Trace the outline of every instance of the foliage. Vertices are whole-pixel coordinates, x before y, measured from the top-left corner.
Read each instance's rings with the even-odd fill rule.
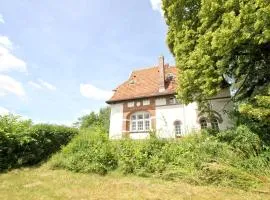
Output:
[[[226,142],[233,146],[236,151],[240,151],[243,156],[247,158],[258,155],[261,152],[262,148],[262,143],[260,139],[257,135],[250,131],[248,127],[241,125],[234,130],[230,130],[222,132],[217,135],[218,139],[224,142]]]
[[[62,145],[66,144],[70,141],[73,136],[77,134],[77,129],[70,128],[62,126],[44,124],[32,125],[31,121],[27,120],[22,120],[19,118],[12,115],[8,115],[0,117],[0,171],[2,171],[10,168],[36,164],[50,156],[53,153],[60,149]]]
[[[231,186],[246,189],[256,186],[261,183],[260,177],[266,175],[270,175],[269,164],[270,166],[270,159],[265,150],[260,147],[261,143],[257,136],[246,127],[242,126],[230,132],[221,133],[217,136],[211,136],[206,132],[202,134],[196,134],[175,140],[163,140],[152,137],[147,140],[133,140],[129,139],[117,140],[108,140],[107,136],[102,129],[96,129],[84,130],[77,136],[65,147],[50,160],[49,165],[53,168],[63,168],[78,172],[106,174],[111,171],[116,170],[124,174],[132,174],[149,177],[150,176],[173,180],[183,180],[189,183],[197,184],[201,185],[210,184],[225,186]]]
[[[176,62],[179,69],[178,96],[184,103],[189,103],[195,101],[199,101],[203,108],[207,104],[206,100],[219,92],[221,89],[230,85],[234,95],[233,99],[236,103],[236,108],[239,109],[239,115],[241,123],[247,125],[265,140],[270,141],[269,131],[270,129],[270,66],[270,5],[268,0],[163,0],[164,17],[168,26],[167,41],[169,47],[176,59]]]
[[[0,115],[0,131],[6,132],[9,133],[19,133],[24,131],[32,126],[32,121],[30,120],[22,120],[20,116],[16,116],[11,114],[12,115]]]
[[[258,134],[263,142],[268,145],[270,145],[270,83],[267,88],[265,88],[261,91],[259,91],[252,97],[245,101],[239,105],[239,110],[236,114],[236,119],[238,124],[243,124],[247,126],[254,132]]]
[[[264,91],[258,92],[259,94],[249,99],[251,100],[247,101],[249,102],[243,103],[239,106],[239,112],[243,114],[248,117],[248,118],[253,119],[260,121],[265,124],[270,124],[270,83],[269,85]]]
[[[94,127],[98,126],[102,128],[107,132],[109,131],[110,119],[110,108],[108,107],[104,107],[106,108],[101,108],[97,114],[95,112],[91,112],[90,114],[82,116],[78,120],[75,124],[75,126],[77,126],[81,128],[81,129]]]
[[[254,92],[266,87],[269,83],[270,71],[270,5],[268,0],[167,0],[163,0],[163,7],[165,19],[168,26],[167,43],[176,60],[179,71],[179,86],[178,90],[179,96],[184,103],[203,100],[213,96],[221,89],[225,82],[228,83],[234,82],[237,91],[235,96],[239,99],[244,99],[251,96]]]
[[[63,148],[61,153],[54,156],[51,161],[51,166],[54,168],[63,168],[71,170],[71,171],[88,173],[91,172],[101,174],[106,174],[110,170],[115,169],[117,165],[117,161],[115,153],[112,145],[108,140],[107,136],[98,128],[93,128],[86,130],[82,131],[70,144]]]

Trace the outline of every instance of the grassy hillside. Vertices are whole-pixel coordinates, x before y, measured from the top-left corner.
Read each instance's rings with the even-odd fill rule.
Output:
[[[89,199],[93,200],[97,199],[102,200],[109,199],[113,200],[130,199],[138,200],[143,199],[156,199],[154,200],[162,199],[179,200],[183,199],[202,200],[217,199],[244,200],[262,200],[270,199],[270,186],[266,185],[261,188],[247,192],[239,189],[213,186],[196,186],[177,181],[166,181],[161,179],[149,178],[142,178],[135,176],[123,176],[113,173],[106,176],[102,176],[91,174],[74,173],[66,170],[51,170],[44,166],[40,168],[26,168],[19,170],[14,170],[4,174],[0,174],[0,192],[1,200],[26,199],[30,200],[37,199],[50,200],[55,199],[59,200],[74,199]]]
[[[206,133],[202,134],[196,134],[177,140],[162,140],[154,138],[148,140],[138,141],[130,140],[110,141],[102,131],[93,129],[84,131],[78,135],[65,147],[50,160],[49,165],[52,169],[66,169],[74,172],[87,173],[95,173],[103,175],[108,173],[117,171],[121,174],[127,175],[131,174],[143,177],[151,177],[160,178],[164,180],[183,181],[195,185],[210,185],[230,187],[236,187],[245,190],[250,190],[269,183],[270,172],[269,165],[270,167],[269,151],[261,150],[260,141],[257,136],[245,129],[245,127],[241,127],[232,132],[222,133],[217,136],[212,136]]]

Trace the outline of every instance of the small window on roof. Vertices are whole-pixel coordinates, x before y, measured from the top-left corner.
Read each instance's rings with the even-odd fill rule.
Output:
[[[166,77],[166,80],[173,80],[175,77],[173,73],[168,73]]]
[[[130,80],[129,83],[130,84],[135,84],[135,81],[134,80]]]

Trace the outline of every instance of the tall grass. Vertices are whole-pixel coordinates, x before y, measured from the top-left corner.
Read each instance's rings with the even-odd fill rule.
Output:
[[[206,133],[200,134],[194,134],[178,140],[162,140],[154,138],[136,141],[128,139],[114,141],[108,140],[107,136],[99,129],[84,130],[72,140],[72,142],[63,148],[62,151],[53,156],[49,163],[52,168],[62,168],[77,172],[105,174],[111,171],[118,171],[124,174],[134,174],[140,176],[150,176],[173,180],[183,180],[190,183],[202,185],[207,184],[212,184],[224,186],[229,186],[247,189],[258,185],[268,179],[262,179],[261,176],[270,176],[269,166],[270,162],[269,157],[266,156],[267,152],[256,148],[258,147],[252,143],[257,140],[249,133],[252,145],[243,144],[243,148],[234,144],[241,142],[241,136],[238,134],[242,134],[244,139],[243,126],[237,130],[233,130],[238,133],[237,137],[232,136],[233,139],[224,141],[224,134],[216,137],[210,135]],[[255,153],[247,157],[247,150]]]

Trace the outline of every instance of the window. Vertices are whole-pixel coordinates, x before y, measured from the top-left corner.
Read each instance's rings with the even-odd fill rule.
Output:
[[[180,137],[181,135],[181,122],[179,121],[175,121],[174,124],[175,133],[176,137]]]
[[[174,79],[174,75],[171,73],[169,73],[166,77],[166,81],[169,81]]]
[[[169,104],[176,104],[176,98],[174,97],[170,97],[169,100]]]
[[[150,100],[143,100],[143,105],[150,105]]]
[[[201,129],[206,129],[207,127],[207,122],[205,118],[201,118],[203,119],[200,119],[200,123]]]
[[[159,106],[166,105],[166,98],[157,98],[155,101],[156,106]]]
[[[151,123],[150,114],[146,112],[139,112],[132,114],[130,120],[131,118],[131,125],[130,130],[134,132],[138,131],[138,132],[142,131],[146,131],[150,130],[151,126]]]
[[[217,118],[212,118],[211,121],[211,125],[212,129],[217,130],[215,131],[219,131],[219,122]]]
[[[134,102],[128,102],[127,106],[130,107],[134,107]]]

